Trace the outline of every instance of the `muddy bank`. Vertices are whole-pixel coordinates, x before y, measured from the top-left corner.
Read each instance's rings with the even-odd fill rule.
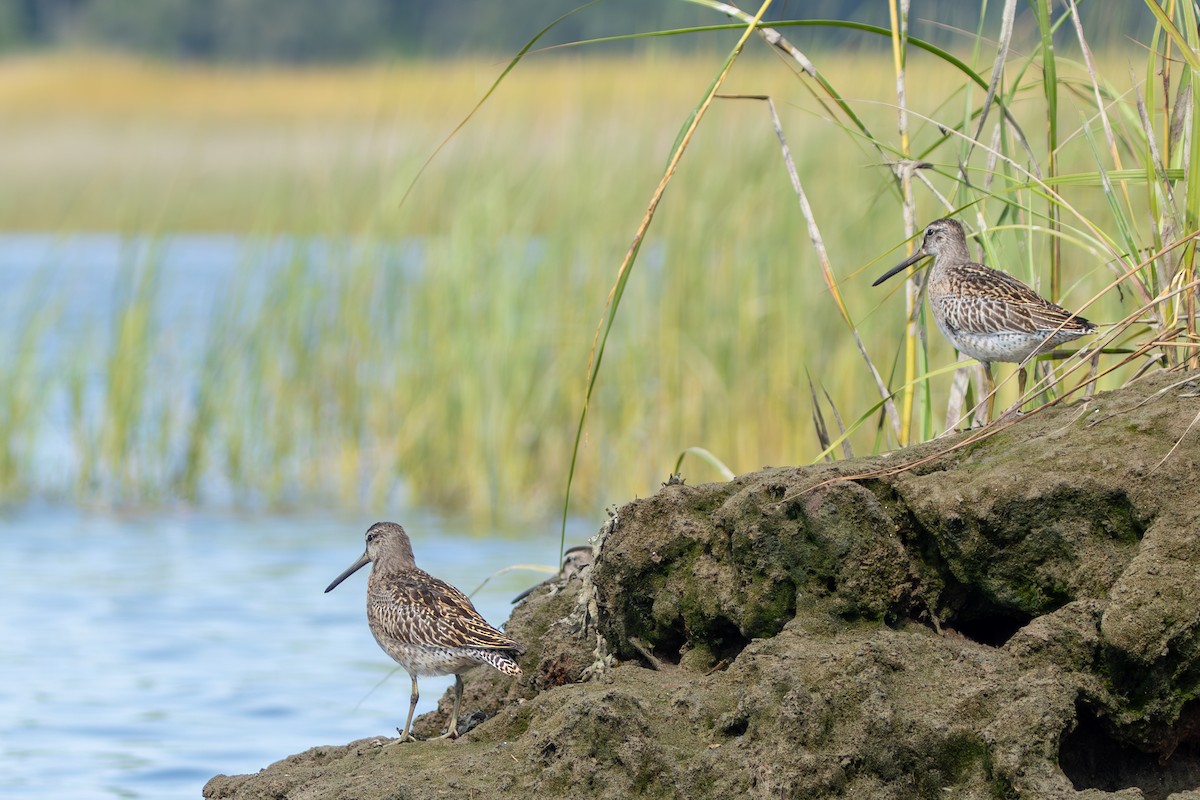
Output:
[[[937,453],[964,436],[881,457],[807,468],[770,468],[724,484],[672,485],[620,509],[601,531],[595,563],[579,577],[544,585],[516,608],[506,630],[529,647],[518,683],[483,668],[467,674],[462,728],[477,723],[462,740],[387,747],[385,738],[311,749],[250,776],[216,776],[204,789],[205,798],[306,798],[561,797],[1030,798],[1200,799],[1200,428],[1200,382],[1176,374],[1151,377],[1125,390],[1035,415],[994,436],[897,473],[881,472]],[[436,734],[448,705],[418,721],[418,735]]]

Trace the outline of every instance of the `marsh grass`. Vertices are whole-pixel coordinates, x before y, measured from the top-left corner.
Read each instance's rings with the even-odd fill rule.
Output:
[[[20,495],[29,489],[33,481],[25,469],[35,444],[39,400],[48,379],[39,369],[37,357],[46,333],[54,318],[54,309],[43,281],[28,288],[28,295],[21,300],[22,308],[17,318],[17,324],[0,344],[12,357],[0,363],[0,385],[7,388],[0,396],[0,496]]]
[[[1178,364],[1177,349],[1194,350],[1194,270],[1192,266],[1196,217],[1190,211],[1181,216],[1171,188],[1181,182],[1187,185],[1189,210],[1200,197],[1196,170],[1168,171],[1157,150],[1154,126],[1136,85],[1123,95],[1101,76],[1077,6],[1073,1],[1059,14],[1047,2],[1031,4],[1041,45],[1024,57],[1011,50],[1017,3],[1006,2],[990,77],[939,47],[910,37],[908,2],[890,3],[890,28],[836,21],[779,22],[759,30],[764,40],[795,65],[797,76],[830,101],[825,110],[883,156],[898,180],[898,214],[910,239],[917,234],[917,186],[949,214],[973,210],[980,231],[980,246],[994,261],[997,250],[989,232],[1003,227],[1049,234],[1049,297],[1061,299],[1062,242],[1071,235],[1094,252],[1107,253],[1118,278],[1087,301],[1089,306],[1127,281],[1139,289],[1144,305],[1112,327],[1102,342],[1146,334],[1150,341],[1134,349],[1108,348],[1109,354],[1134,354],[1104,374],[1149,354],[1134,374],[1152,366]],[[892,44],[898,133],[895,140],[878,138],[812,60],[794,47],[776,28],[847,27],[888,38]],[[1153,80],[1156,62],[1161,59],[1164,119],[1171,116],[1169,95],[1173,79],[1180,92],[1162,145],[1168,150],[1190,149],[1187,165],[1197,164],[1196,136],[1181,123],[1191,118],[1197,65],[1194,7],[1173,4],[1168,12],[1150,0],[1146,3],[1156,20],[1147,73]],[[926,318],[917,281],[906,284],[907,327],[904,338],[902,408],[898,419],[891,401],[896,393],[882,382],[869,354],[863,352],[900,445],[933,436],[936,424],[929,378],[943,370],[930,370]],[[964,103],[961,123],[909,112],[909,46],[931,53],[944,72],[961,72]],[[1043,359],[1034,364],[1037,382],[1015,405],[1036,401],[1043,406],[1083,388],[1093,392],[1101,346],[1081,350],[1069,371],[1078,371],[1086,351],[1092,364],[1088,379],[1068,392],[1057,391],[1063,379]],[[833,301],[859,342],[858,327],[848,319],[836,283],[831,281],[823,235],[790,160],[788,144],[776,120],[785,160]],[[1146,184],[1150,194],[1141,205],[1131,199],[1126,176],[1121,179],[1122,195],[1116,195],[1109,173],[1122,171],[1122,149],[1141,154]],[[1154,261],[1177,249],[1183,256],[1167,273],[1174,288],[1151,292],[1141,254],[1161,244]],[[1045,111],[1045,148],[1040,151],[1031,143],[1011,104],[1039,99]],[[1061,189],[1067,182],[1100,184],[1111,213],[1105,220],[1088,204],[1071,201]],[[1053,39],[1067,25],[1076,33],[1080,65],[1062,79]],[[1080,110],[1079,127],[1060,139],[1060,89],[1093,108]],[[955,376],[945,417],[952,428],[971,417],[962,411],[969,385],[960,372]],[[1064,177],[1061,168],[1075,152],[1066,148],[1070,139],[1086,143],[1095,170]],[[910,126],[914,117],[935,127],[939,138],[915,156]],[[714,0],[690,0],[736,19],[746,31],[757,26],[749,14]],[[1185,327],[1167,330],[1154,306],[1166,302],[1179,320],[1178,299],[1188,305]],[[1135,96],[1140,126],[1115,130],[1111,115],[1130,111],[1129,95]],[[814,426],[827,458],[833,450],[814,392]],[[953,172],[939,170],[933,154],[957,148]],[[1137,216],[1148,209],[1153,223],[1149,245],[1137,231]],[[1179,48],[1189,65],[1173,75],[1171,47]],[[1041,74],[1040,86],[1022,81],[1030,67]],[[939,187],[921,171],[937,172],[950,183]],[[996,110],[991,140],[984,141],[989,112]],[[977,34],[971,60],[979,61],[983,32]],[[1096,124],[1102,127],[1107,154],[1097,145]],[[986,91],[978,102],[971,98],[972,82]],[[1141,328],[1139,316],[1151,311],[1150,326]],[[991,399],[973,398],[976,414]],[[1016,66],[1016,80],[1009,78],[1010,54]],[[1117,229],[1112,236],[1100,227],[1105,223]],[[989,213],[1007,225],[990,223]],[[625,280],[623,263],[617,287]]]
[[[503,64],[425,62],[298,73],[184,69],[94,57],[0,63],[0,101],[9,113],[0,160],[10,190],[0,196],[0,218],[10,229],[117,230],[164,240],[184,230],[245,233],[244,264],[215,307],[194,359],[180,356],[168,321],[155,318],[162,250],[129,265],[104,336],[88,327],[50,354],[40,346],[36,325],[0,330],[14,337],[1,399],[8,496],[47,489],[18,480],[48,425],[28,396],[63,397],[79,465],[57,481],[87,502],[224,502],[385,507],[402,499],[485,520],[545,518],[561,506],[595,330],[615,273],[680,129],[719,67],[709,60],[659,56],[597,60],[577,57],[527,58],[430,165],[401,207],[414,175],[500,72]],[[880,419],[881,395],[848,331],[852,325],[895,395],[912,390],[910,439],[932,436],[945,426],[954,352],[919,323],[906,343],[903,301],[869,282],[904,254],[905,219],[888,157],[927,160],[934,168],[920,172],[950,203],[917,186],[909,214],[917,225],[961,208],[966,221],[987,221],[986,259],[1047,291],[1052,266],[1061,279],[1057,300],[1102,322],[1121,320],[1143,302],[1162,326],[1187,328],[1187,293],[1161,297],[1189,280],[1169,255],[1157,259],[1136,292],[1105,290],[1114,275],[1153,242],[1143,199],[1129,189],[1114,210],[1097,164],[1111,172],[1085,66],[1056,56],[1061,130],[1054,174],[1033,182],[1009,132],[983,131],[964,179],[957,170],[985,91],[926,51],[906,57],[911,136],[907,151],[894,141],[896,80],[886,38],[854,55],[815,54],[822,76],[862,127],[785,64],[761,54],[738,59],[722,92],[771,96],[817,222],[846,315],[831,300],[768,115],[753,103],[716,99],[679,164],[628,281],[591,400],[575,469],[572,511],[587,512],[653,491],[690,447],[684,467],[693,483],[772,464],[803,463],[831,451],[876,452],[901,440]],[[1040,69],[1011,62],[998,95],[1031,138],[1046,120]],[[1143,151],[1124,53],[1101,57],[1125,154]],[[813,396],[827,401],[825,442],[813,431]],[[1173,187],[1136,168],[1121,186]],[[1119,386],[1145,359],[1105,374],[1100,387]],[[1155,331],[1134,326],[1113,343],[1136,347]],[[986,86],[992,55],[979,45],[973,61]],[[1187,160],[1174,145],[1163,169],[1182,176]],[[1046,209],[1056,195],[1064,212],[1056,235]],[[1155,131],[1164,131],[1160,97],[1148,104]],[[1108,237],[1118,211],[1129,235]],[[71,78],[86,70],[93,91]],[[837,439],[834,410],[848,431]]]

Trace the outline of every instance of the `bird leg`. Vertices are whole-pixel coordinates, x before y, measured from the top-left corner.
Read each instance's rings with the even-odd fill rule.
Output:
[[[405,725],[403,731],[397,731],[401,733],[399,743],[417,740],[410,733],[413,716],[419,698],[416,674],[410,676],[412,681],[412,690],[410,698],[410,705]]]
[[[983,368],[986,380],[986,401],[987,405],[986,418],[986,422],[991,422],[993,416],[995,401],[995,394],[996,388],[990,362],[983,362]]]
[[[463,691],[463,683],[461,675],[455,673],[455,690],[453,708],[446,733],[436,738],[441,739],[454,739],[458,737],[457,724],[459,715],[461,699]]]
[[[1022,413],[1022,408],[1025,402],[1025,391],[1027,383],[1027,372],[1024,366],[1018,366],[1018,398],[1013,405],[1003,412],[1002,419],[1009,420]]]
[[[1018,366],[1018,390],[1019,396],[1015,403],[1002,414],[1002,419],[1010,419],[1023,413],[1022,408],[1025,402],[1025,393],[1027,382],[1027,373],[1026,368],[1022,366]]]

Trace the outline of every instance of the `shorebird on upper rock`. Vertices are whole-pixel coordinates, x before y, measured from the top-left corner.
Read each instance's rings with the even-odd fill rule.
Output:
[[[1034,355],[1046,352],[1061,344],[1095,332],[1096,325],[1043,298],[1027,285],[1007,274],[971,260],[962,225],[956,220],[944,218],[933,221],[926,227],[921,246],[908,258],[887,272],[871,285],[876,286],[922,259],[932,256],[934,260],[927,282],[928,297],[933,316],[940,330],[956,349],[982,363],[987,381],[987,417],[991,420],[994,401],[995,383],[991,369],[992,362],[1022,363]],[[1022,365],[1019,371],[1019,395],[1024,396],[1026,375]]]
[[[487,664],[508,675],[519,676],[523,673],[515,659],[524,652],[524,647],[488,624],[461,591],[417,567],[409,539],[403,527],[393,522],[380,522],[371,526],[366,534],[365,553],[325,589],[327,593],[367,563],[373,564],[367,586],[367,615],[370,629],[381,648],[407,671],[412,681],[409,711],[399,742],[413,741],[411,724],[418,697],[417,677],[421,675],[455,675],[455,697],[447,733],[437,738],[455,738],[463,687],[461,672],[478,664]]]

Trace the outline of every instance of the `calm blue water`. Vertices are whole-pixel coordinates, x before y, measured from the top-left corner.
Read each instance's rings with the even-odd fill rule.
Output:
[[[407,677],[376,647],[365,622],[365,568],[326,596],[323,588],[362,553],[364,530],[377,518],[243,517],[180,513],[122,517],[51,508],[32,508],[0,515],[0,738],[0,795],[7,798],[196,798],[212,774],[251,772],[308,747],[394,733],[404,719],[409,688]],[[555,562],[559,538],[553,530],[521,539],[471,536],[426,516],[397,514],[412,536],[419,566],[469,592],[494,571],[509,565]],[[535,572],[510,572],[492,579],[473,601],[493,625],[508,618],[511,597],[545,577]],[[422,678],[419,714],[432,709],[453,678]]]
[[[36,501],[0,513],[0,798],[196,798],[212,774],[251,772],[309,747],[392,733],[406,715],[409,680],[378,648],[365,625],[365,569],[326,596],[322,589],[360,555],[368,524],[389,516],[408,527],[420,566],[469,593],[495,570],[515,564],[553,564],[559,541],[554,526],[517,537],[471,535],[431,516],[396,510],[372,516],[243,516],[212,512],[94,513]],[[174,236],[153,240],[106,234],[59,236],[0,233],[0,368],[7,367],[27,322],[49,309],[53,321],[37,342],[41,380],[35,428],[20,438],[31,443],[26,477],[36,496],[72,497],[79,464],[63,380],[62,350],[81,350],[87,367],[86,394],[103,392],[113,305],[132,269],[149,260],[158,265],[156,391],[189,395],[216,307],[234,291],[262,294],[270,275],[299,250],[327,271],[368,245],[381,268],[419,271],[421,259],[413,243],[238,238],[218,235]],[[507,619],[511,598],[545,576],[529,571],[499,575],[474,597],[476,606],[494,625]],[[432,710],[452,678],[422,679],[420,712]],[[594,531],[577,524],[571,542],[579,543]],[[209,501],[221,505],[220,474]]]

